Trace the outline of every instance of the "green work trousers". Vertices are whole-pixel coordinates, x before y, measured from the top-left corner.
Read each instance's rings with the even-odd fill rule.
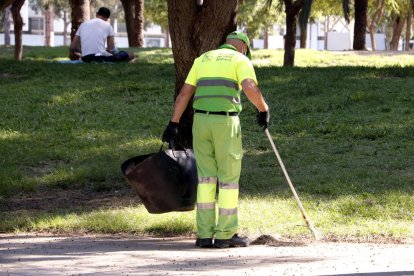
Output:
[[[240,122],[238,116],[229,116],[195,113],[193,125],[193,144],[199,182],[197,190],[197,234],[198,238],[206,238],[229,239],[238,231],[238,216],[237,212],[239,188],[239,181],[241,169],[242,147]],[[219,187],[218,194],[218,220],[216,220],[216,198],[217,186]]]

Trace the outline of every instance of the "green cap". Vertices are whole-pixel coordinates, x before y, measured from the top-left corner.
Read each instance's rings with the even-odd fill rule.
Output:
[[[246,56],[250,59],[251,59],[250,42],[249,38],[248,37],[244,32],[239,31],[235,31],[231,33],[227,36],[227,39],[237,39],[242,41],[246,44],[247,48],[247,51]]]

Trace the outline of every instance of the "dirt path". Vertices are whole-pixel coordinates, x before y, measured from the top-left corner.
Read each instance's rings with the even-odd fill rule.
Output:
[[[281,243],[276,246],[255,245],[245,248],[219,249],[200,249],[195,247],[193,239],[181,238],[153,238],[115,235],[109,236],[79,236],[75,237],[20,235],[2,234],[0,238],[0,275],[76,275],[80,274],[113,275],[298,275],[414,275],[414,244],[363,244],[341,243],[309,243],[303,244]]]

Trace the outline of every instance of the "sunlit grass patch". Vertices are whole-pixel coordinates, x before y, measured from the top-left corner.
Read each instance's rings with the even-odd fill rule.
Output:
[[[358,198],[347,196],[334,199],[312,198],[304,197],[303,202],[305,209],[324,239],[329,240],[378,241],[402,241],[411,235],[413,215],[412,214],[413,204],[412,200],[403,195],[387,195],[382,205],[377,205],[375,195],[368,195]],[[70,232],[75,233],[128,233],[149,235],[176,235],[193,236],[195,231],[195,211],[189,212],[177,212],[161,214],[149,214],[142,205],[103,209],[92,211],[79,211],[66,213],[58,210],[54,213],[35,215],[20,214],[17,218],[4,218],[0,231],[50,231],[60,233]],[[265,234],[280,237],[311,237],[311,234],[292,196],[283,197],[269,195],[264,197],[242,197],[239,204],[240,224],[240,233],[254,237]],[[399,206],[400,201],[410,204],[403,210],[398,210],[396,215],[394,208]]]
[[[67,214],[58,212],[49,214],[45,214],[36,216],[23,214],[12,220],[10,218],[5,220],[1,227],[0,231],[39,231],[68,232],[82,233],[86,232],[107,233],[130,233],[160,235],[192,235],[194,228],[195,213],[193,212],[160,214],[156,215],[149,214],[142,205],[137,207],[131,207],[104,209],[88,212],[72,212]]]
[[[3,129],[5,130],[0,130],[0,139],[5,140],[11,140],[18,139],[24,136],[24,134],[18,131],[9,130]]]
[[[393,52],[379,51],[375,52],[365,51],[320,51],[308,49],[295,49],[295,66],[302,67],[322,67],[345,66],[353,67],[354,66],[365,66],[375,68],[380,68],[390,66],[406,67],[414,65],[414,54],[403,52]],[[283,66],[284,49],[277,49],[275,50],[253,50],[253,62],[257,67],[266,66]]]

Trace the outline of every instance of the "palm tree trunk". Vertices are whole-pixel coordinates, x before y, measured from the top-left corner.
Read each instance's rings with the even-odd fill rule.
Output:
[[[406,26],[406,32],[405,45],[406,45],[405,49],[406,51],[410,51],[410,42],[411,34],[412,16],[412,12],[410,11],[408,11]]]
[[[137,33],[137,44],[133,46],[138,47],[143,47],[144,43],[144,31],[143,33],[144,27],[144,0],[138,0],[135,4],[135,23],[134,25],[136,29]]]

